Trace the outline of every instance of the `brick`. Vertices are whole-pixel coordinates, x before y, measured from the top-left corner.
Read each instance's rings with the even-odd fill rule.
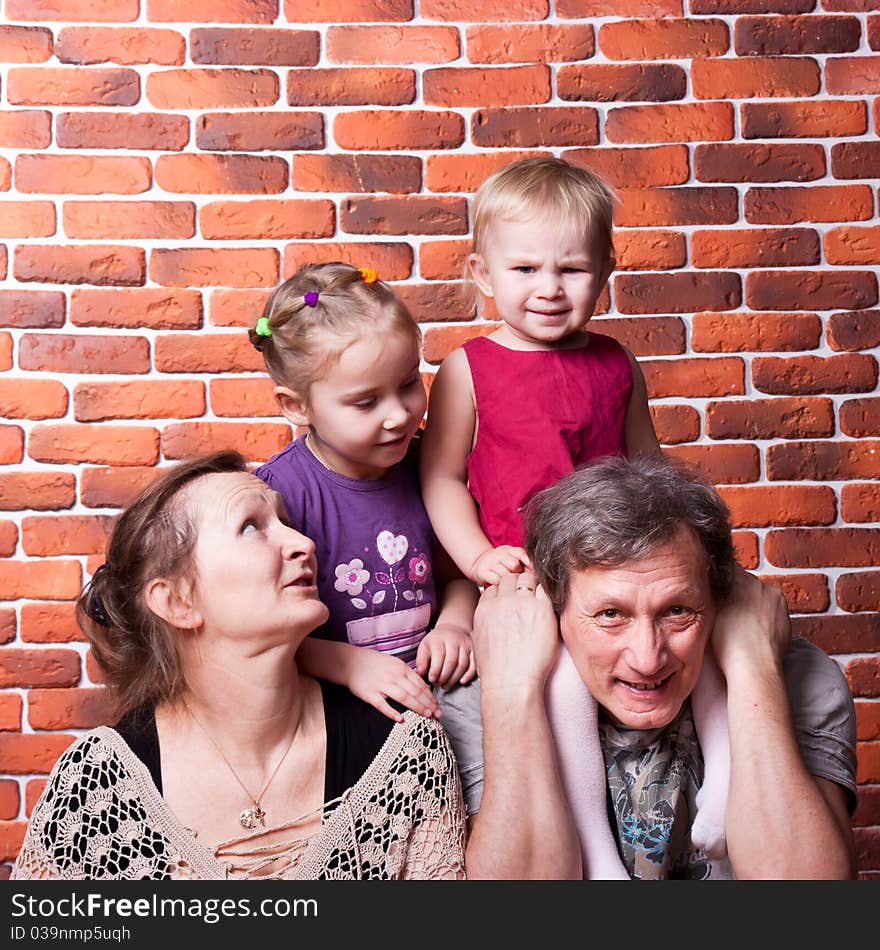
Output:
[[[0,326],[19,328],[38,328],[42,329],[57,328],[63,325],[65,310],[65,297],[62,292],[48,291],[29,291],[9,290],[0,292]]]
[[[115,337],[91,335],[43,334],[26,333],[21,338],[19,348],[19,365],[22,369],[42,372],[47,371],[62,373],[147,373],[150,367],[149,341],[142,337]]]
[[[880,824],[880,786],[863,786],[859,789],[858,804],[852,818],[853,825],[857,827],[873,826]]]
[[[572,101],[636,101],[661,102],[685,98],[687,83],[686,72],[676,64],[642,64],[632,65],[581,64],[558,67],[557,76],[557,94],[562,99]],[[623,140],[608,135],[615,141]]]
[[[18,526],[15,522],[2,520],[0,523],[0,557],[7,558],[15,556],[19,535]],[[3,624],[0,620],[0,631],[2,631]],[[0,642],[3,642],[1,636]]]
[[[742,135],[745,139],[805,137],[814,138],[864,134],[867,130],[867,111],[864,101],[835,101],[823,98],[814,101],[776,102],[752,102],[742,104]],[[860,143],[844,143],[856,145]]]
[[[730,352],[753,351],[761,352],[809,350],[817,348],[820,344],[822,327],[818,314],[804,313],[707,313],[695,313],[692,322],[691,348],[699,352]]]
[[[813,441],[809,442],[793,442],[767,447],[767,473],[770,480],[795,480],[806,479],[823,481],[868,479],[880,477],[880,441],[846,442],[831,442]],[[844,504],[844,518],[848,519]]]
[[[831,150],[832,164],[832,172],[835,178],[849,179],[872,178],[880,174],[880,142],[861,142],[839,143],[832,146]]]
[[[130,286],[144,283],[144,251],[134,247],[106,245],[46,246],[29,245],[16,248],[14,266],[16,279],[23,281],[35,281],[52,283]]]
[[[52,236],[56,230],[55,207],[51,201],[0,201],[0,237],[45,237]]]
[[[471,243],[469,239],[462,240],[432,241],[422,241],[419,247],[419,273],[422,278],[430,280],[454,280],[462,278],[466,260],[471,251]]]
[[[22,521],[22,545],[24,553],[31,557],[47,557],[61,555],[104,554],[113,524],[113,517],[98,515],[65,515],[55,516],[25,517]]]
[[[201,325],[202,319],[201,293],[197,291],[149,288],[126,290],[77,289],[72,292],[70,302],[70,321],[77,326],[94,327],[173,329],[196,329]]]
[[[877,360],[866,354],[847,354],[832,357],[804,356],[786,358],[766,357],[757,357],[752,362],[753,383],[758,390],[769,393],[780,394],[810,395],[819,393],[868,392],[875,388],[878,377]]]
[[[740,395],[744,393],[744,363],[738,358],[715,357],[708,359],[645,360],[641,363],[648,389],[649,398],[662,398],[674,396],[696,397],[730,395]]]
[[[610,142],[641,144],[652,142],[708,141],[732,139],[734,134],[733,106],[727,102],[695,103],[620,107],[611,109],[607,112],[605,131]]]
[[[136,157],[101,156],[33,155],[18,155],[15,166],[16,188],[22,192],[70,193],[77,194],[134,194],[146,191],[151,187],[151,167],[148,159]]]
[[[195,206],[190,202],[140,201],[69,201],[64,203],[63,222],[65,233],[68,237],[87,239],[140,238],[172,239],[177,238],[184,239],[192,237],[195,232]]]
[[[825,65],[826,88],[829,95],[844,95],[875,94],[880,93],[880,56],[870,56],[862,54],[858,57],[827,58]]]
[[[857,729],[857,740],[864,741],[875,739],[880,739],[880,704],[875,703],[855,702]]]
[[[0,734],[0,758],[4,763],[4,768],[7,773],[15,775],[48,774],[59,757],[76,738],[72,735]],[[17,851],[20,846],[26,826],[21,822],[21,834],[18,838]],[[10,839],[4,834],[4,844]]]
[[[833,405],[829,399],[784,397],[773,399],[727,400],[709,403],[706,408],[706,434],[713,439],[800,439],[833,437],[835,430]]]
[[[421,189],[422,173],[422,163],[420,158],[413,156],[391,155],[362,155],[311,154],[293,156],[292,183],[295,190],[310,192],[372,193],[385,192],[401,194],[417,192]]]
[[[684,235],[678,232],[657,230],[631,231],[624,230],[617,233],[614,238],[614,250],[617,270],[662,270],[683,267],[687,259],[687,252]]]
[[[760,474],[759,452],[755,446],[746,444],[720,444],[718,445],[686,445],[672,446],[664,449],[664,453],[695,467],[716,484],[738,484],[758,481]]]
[[[355,68],[351,67],[329,68],[313,68],[292,69],[287,72],[286,99],[290,106],[312,106],[401,105],[413,102],[416,96],[414,70],[399,68]]]
[[[10,191],[12,183],[12,167],[9,161],[4,158],[0,163],[0,191]],[[2,249],[2,258],[0,258],[0,271],[5,278],[6,270],[7,253],[5,245]]]
[[[471,63],[566,62],[580,62],[593,56],[595,51],[594,28],[589,24],[517,24],[512,26],[500,25],[484,25],[468,27],[466,32],[467,58]]]
[[[189,0],[183,9],[177,0],[147,0],[147,15],[150,20],[156,22],[180,21],[185,22],[223,22],[261,24],[268,25],[274,22],[278,14],[278,0]]]
[[[29,471],[31,472],[0,472],[0,510],[53,510],[72,507],[75,501],[75,476],[69,473]]]
[[[435,192],[474,192],[487,177],[514,161],[549,154],[545,152],[516,152],[506,151],[481,154],[444,154],[427,156],[425,173],[425,183],[427,190]],[[478,123],[482,114],[478,112],[474,114],[474,121]]]
[[[279,417],[281,413],[274,394],[275,383],[270,378],[261,379],[215,379],[210,382],[210,402],[212,410],[217,417]]]
[[[199,212],[199,223],[201,236],[206,239],[275,239],[328,237],[333,235],[335,228],[335,206],[330,200],[253,200],[244,202],[239,201],[215,202],[204,205]]]
[[[158,459],[158,432],[151,427],[85,425],[81,424],[55,425],[36,425],[31,431],[28,447],[30,457],[38,461],[61,464],[153,465]]]
[[[785,14],[804,13],[813,10],[815,5],[814,0],[691,0],[689,7],[691,12],[699,15],[710,14],[717,14],[776,13]]]
[[[18,426],[0,425],[0,464],[4,465],[22,462],[24,441],[23,430]]]
[[[0,643],[4,644],[10,642],[15,639],[17,625],[15,608],[2,608],[0,611]]]
[[[237,194],[257,194],[278,193],[286,189],[288,182],[288,166],[284,160],[276,157],[180,154],[159,156],[156,162],[156,183],[166,191],[196,194],[228,193]]]
[[[789,611],[793,613],[819,613],[828,609],[830,602],[827,579],[823,574],[795,574],[793,575],[765,575],[761,577],[762,581],[781,590],[786,599]]]
[[[412,0],[352,0],[343,6],[332,0],[284,0],[283,9],[285,17],[288,21],[315,22],[403,21],[413,18],[413,7]]]
[[[880,311],[857,311],[850,313],[835,313],[829,317],[827,325],[827,339],[831,349],[854,351],[864,349],[870,349],[880,346]]]
[[[7,74],[6,95],[9,103],[15,105],[82,106],[133,106],[140,100],[140,82],[138,74],[134,70],[121,68],[115,69],[66,67],[24,67],[10,68]]]
[[[498,329],[498,323],[493,324],[479,324],[467,326],[432,327],[427,329],[423,343],[423,359],[430,364],[439,365],[447,355],[470,339],[479,336],[486,336]]]
[[[5,63],[38,63],[47,61],[53,54],[53,42],[51,30],[40,28],[7,25],[0,27],[0,59]]]
[[[844,610],[852,612],[861,611],[880,611],[880,570],[846,573],[839,576],[836,583],[835,594],[838,605]]]
[[[56,142],[63,148],[160,150],[165,151],[178,151],[184,148],[189,139],[189,120],[183,115],[163,115],[145,112],[134,114],[118,112],[70,112],[59,114],[56,119]]]
[[[842,432],[852,437],[859,438],[870,436],[880,436],[880,399],[875,397],[845,401],[840,407],[840,424]]]
[[[819,144],[746,144],[714,143],[696,146],[694,162],[695,177],[700,181],[721,182],[754,182],[809,181],[824,177],[826,172],[824,151]]]
[[[336,142],[341,148],[352,150],[411,150],[428,149],[433,150],[458,147],[464,140],[464,119],[455,112],[415,110],[398,111],[389,109],[376,112],[352,112],[339,114],[334,118],[333,129]]]
[[[615,315],[609,319],[592,319],[589,324],[590,330],[611,336],[629,349],[638,357],[685,353],[685,331],[682,319],[675,317],[642,317],[628,318]]]
[[[66,27],[59,31],[55,45],[55,53],[60,62],[81,65],[111,63],[127,66],[145,64],[168,65],[179,65],[184,62],[186,46],[184,36],[172,30],[135,28],[90,27]]]
[[[27,816],[30,816],[47,783],[47,779],[29,779],[26,784],[25,800]]]
[[[729,58],[709,59],[694,59],[691,64],[691,82],[694,96],[699,99],[747,99],[751,98],[813,96],[819,91],[821,83],[819,65],[812,58],[780,57],[749,57],[737,61]]]
[[[409,244],[392,242],[382,243],[364,241],[353,243],[292,243],[285,246],[282,270],[285,278],[292,276],[299,267],[307,263],[320,263],[337,261],[374,268],[382,280],[403,280],[411,275],[413,260],[413,251]]]
[[[23,598],[37,600],[77,599],[81,590],[81,572],[79,562],[70,560],[36,561],[7,560],[0,562],[0,600],[15,600]],[[45,668],[47,664],[42,664],[44,675],[49,675]],[[7,655],[7,651],[3,651],[0,660]]]
[[[5,110],[0,115],[0,147],[22,149],[44,149],[51,143],[51,113],[40,110]]]
[[[2,780],[0,783],[0,819],[8,821],[17,817],[20,806],[20,799],[19,786],[17,782],[13,780]]]
[[[592,108],[578,108],[526,107],[503,109],[480,109],[472,115],[471,136],[474,144],[483,147],[526,148],[546,146],[588,145],[598,143],[598,113]],[[454,156],[463,159],[498,159],[506,157],[507,153],[500,153],[496,155],[464,156]]]
[[[786,188],[750,188],[746,193],[744,207],[746,220],[753,224],[795,224],[799,221],[852,221],[865,220],[873,215],[874,205],[870,187],[866,185],[811,185],[804,188],[794,186]]]
[[[829,230],[824,236],[823,243],[827,261],[832,264],[880,264],[880,227],[867,227],[845,226]]]
[[[548,0],[421,0],[419,8],[421,16],[427,19],[458,22],[469,21],[544,20],[549,12]]]
[[[112,705],[108,697],[108,689],[75,688],[73,689],[34,689],[28,692],[28,722],[34,730],[89,729],[115,721],[112,717]]]
[[[660,20],[633,20],[606,23],[601,26],[599,33],[599,47],[606,57],[613,60],[691,59],[695,57],[720,56],[729,48],[729,34],[727,26],[722,20],[699,20],[691,18],[668,17]]]
[[[278,268],[278,253],[272,248],[251,248],[220,249],[198,248],[165,249],[159,248],[151,253],[149,273],[150,279],[162,285],[183,287],[216,285],[245,287],[272,286],[277,282]]]
[[[154,363],[156,371],[170,373],[211,373],[264,371],[264,365],[261,354],[251,345],[246,335],[242,333],[216,334],[208,336],[201,334],[168,334],[157,337],[154,346]]]
[[[867,17],[867,37],[869,46],[873,50],[880,50],[880,16],[874,16]]]
[[[63,602],[56,603],[45,602],[23,604],[21,610],[21,639],[25,642],[43,642],[48,643],[71,642],[82,642],[85,638],[76,621],[75,614],[75,603]]]
[[[678,225],[715,225],[736,222],[738,215],[738,193],[733,187],[686,187],[681,188],[647,189],[618,189],[617,196],[620,202],[615,211],[615,224],[619,227],[636,227]]]
[[[259,423],[206,422],[202,423],[179,423],[166,426],[162,436],[162,449],[166,459],[182,459],[217,451],[233,446],[249,461],[262,462],[286,446],[290,440],[290,426],[285,423]]]
[[[82,468],[80,472],[80,501],[85,507],[106,508],[121,508],[127,505],[138,493],[149,485],[160,472],[159,468],[149,467],[133,467],[121,468],[107,467],[105,468]]]
[[[36,419],[59,418],[66,414],[68,402],[67,388],[56,380],[14,379],[0,379],[0,414],[6,418]]]
[[[671,445],[694,441],[699,437],[700,429],[700,417],[696,410],[689,406],[653,405],[649,408],[657,437],[661,445]]]
[[[614,290],[618,311],[628,314],[673,312],[682,313],[703,310],[724,310],[737,308],[741,302],[740,279],[736,273],[717,272],[709,274],[687,272],[678,274],[617,274],[614,279]]]
[[[614,187],[634,189],[686,183],[690,176],[688,149],[683,145],[662,145],[664,146],[616,148],[603,147],[580,149],[564,152],[563,157],[573,164],[588,168],[598,174]]]
[[[22,846],[27,827],[26,822],[0,822],[0,861],[14,861]],[[10,872],[6,872],[6,880],[8,876]]]
[[[205,413],[204,383],[197,381],[165,380],[81,383],[74,389],[74,414],[77,421],[92,422],[119,419],[181,418],[199,417]]]
[[[10,731],[17,732],[21,730],[22,708],[22,698],[16,694],[0,694],[0,731]]]
[[[275,27],[270,30],[262,30],[210,27],[191,29],[190,34],[190,54],[192,62],[207,65],[244,66],[306,66],[315,65],[319,58],[320,33],[313,30],[288,30]]]
[[[416,197],[354,197],[340,202],[340,227],[348,233],[367,234],[466,234],[468,229],[467,204],[464,198],[420,196]]]
[[[471,106],[487,107],[530,104],[547,102],[551,98],[550,75],[549,67],[542,64],[511,67],[468,68],[454,67],[440,67],[426,70],[422,75],[422,95],[426,105],[454,107]],[[567,99],[560,89],[560,96]]]
[[[431,284],[405,284],[397,288],[398,295],[417,322],[443,322],[465,320],[469,319],[471,311],[470,303],[462,292],[461,285],[456,283],[433,283]]]
[[[875,484],[851,484],[842,486],[841,493],[841,516],[844,521],[854,523],[880,521],[880,495]]]
[[[192,68],[155,72],[149,75],[146,82],[146,96],[150,103],[159,109],[250,108],[269,106],[277,102],[279,95],[279,84],[277,75],[272,71],[261,69],[249,70],[229,68],[220,69],[204,68]]]
[[[138,0],[97,0],[86,9],[78,0],[7,0],[6,14],[10,19],[29,20],[94,21],[98,22],[129,21],[135,20],[138,15]]]
[[[804,16],[774,17],[742,17],[737,19],[734,32],[736,53],[740,56],[751,56],[842,53],[855,51],[859,47],[861,35],[861,24],[856,17],[827,17],[814,15]]]
[[[743,487],[727,487],[719,491],[731,512],[731,523],[734,528],[753,527],[778,527],[824,525],[832,524],[836,518],[836,497],[833,489],[826,486],[793,486],[763,485]]]
[[[754,532],[739,531],[732,534],[734,557],[738,564],[746,570],[756,570],[760,561],[758,539]]]
[[[699,268],[724,268],[813,265],[820,262],[819,236],[813,229],[768,229],[701,231],[694,232],[691,238],[691,263]]]
[[[564,18],[599,17],[607,16],[626,17],[657,17],[682,15],[682,0],[557,0],[555,5],[558,16]]]
[[[196,144],[200,149],[220,151],[234,151],[293,150],[322,148],[324,144],[323,117],[318,113],[292,112],[286,110],[282,112],[212,113],[200,116],[195,120]]]
[[[11,369],[13,364],[12,357],[12,338],[9,333],[0,334],[0,370],[7,370]]]
[[[746,302],[749,307],[756,310],[828,310],[840,308],[862,309],[874,306],[878,300],[876,275],[868,271],[822,272],[802,272],[765,271],[749,273],[746,278]]]
[[[870,658],[859,658],[851,660],[846,664],[845,673],[851,690],[854,697],[880,698],[880,657],[875,656]],[[880,754],[876,754],[867,776],[861,780],[877,781],[880,777]],[[877,752],[880,753],[880,743],[876,743]]]

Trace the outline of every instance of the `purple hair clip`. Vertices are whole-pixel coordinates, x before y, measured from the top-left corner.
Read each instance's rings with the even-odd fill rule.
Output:
[[[317,306],[319,296],[319,292],[308,292],[304,294],[304,301],[306,305],[313,308]]]

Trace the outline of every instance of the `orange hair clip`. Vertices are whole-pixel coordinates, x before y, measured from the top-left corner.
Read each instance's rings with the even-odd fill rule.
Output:
[[[357,269],[365,283],[375,283],[378,279],[378,275],[375,269],[367,267],[360,267]]]

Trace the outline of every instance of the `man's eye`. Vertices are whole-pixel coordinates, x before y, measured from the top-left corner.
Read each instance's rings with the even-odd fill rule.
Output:
[[[621,612],[615,608],[607,608],[600,611],[596,614],[596,618],[600,621],[608,622],[609,621],[617,621],[622,617]]]

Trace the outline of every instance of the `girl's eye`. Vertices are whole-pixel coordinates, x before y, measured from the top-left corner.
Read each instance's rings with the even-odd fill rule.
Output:
[[[355,404],[355,408],[364,411],[371,409],[375,403],[375,399],[369,398],[371,399],[362,400],[356,403]]]
[[[525,265],[520,265],[522,266],[517,266],[513,269],[522,274],[529,274],[533,273],[535,269],[533,266]]]
[[[417,376],[408,380],[402,384],[402,389],[410,389],[417,385],[421,379]]]

